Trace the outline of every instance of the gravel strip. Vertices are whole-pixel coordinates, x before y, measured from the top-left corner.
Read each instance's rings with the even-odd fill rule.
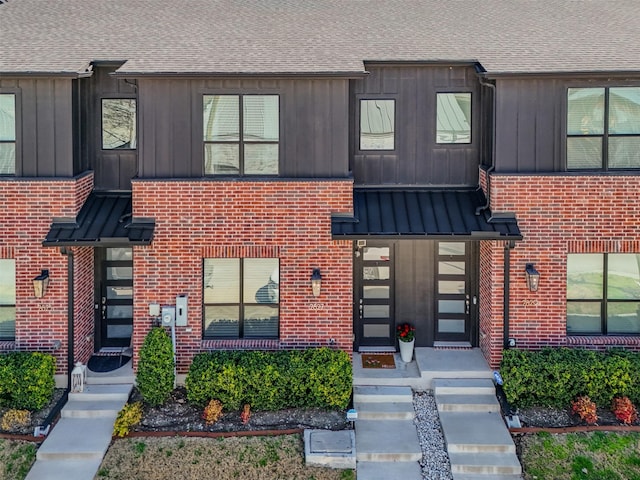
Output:
[[[448,454],[446,450],[443,434],[435,401],[433,394],[429,392],[415,392],[413,398],[413,403],[416,416],[414,422],[416,426],[423,455],[422,459],[420,463],[422,471],[422,478],[426,480],[453,480]]]

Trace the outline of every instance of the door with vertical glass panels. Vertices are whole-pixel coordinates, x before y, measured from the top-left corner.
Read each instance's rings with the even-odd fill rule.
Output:
[[[96,248],[96,265],[99,270],[99,300],[97,304],[97,319],[99,336],[96,340],[97,348],[130,346],[133,324],[133,250],[129,248],[108,248],[102,249]]]
[[[354,263],[355,267],[355,284],[356,288],[355,307],[356,342],[359,347],[376,346],[383,346],[392,347],[395,343],[394,331],[393,278],[393,244],[383,243],[367,242],[366,246],[358,246]]]
[[[436,253],[435,337],[435,341],[471,342],[470,314],[472,301],[476,300],[470,296],[470,244],[463,242],[437,242]]]

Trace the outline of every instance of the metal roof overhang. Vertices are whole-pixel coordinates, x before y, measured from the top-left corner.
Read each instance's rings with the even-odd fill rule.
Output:
[[[132,214],[132,200],[131,193],[100,193],[92,192],[87,199],[77,216],[75,222],[69,221],[54,221],[44,241],[42,246],[107,246],[111,247],[120,246],[149,245],[152,241],[155,225],[154,219],[133,219]]]
[[[332,238],[337,239],[420,239],[441,240],[454,238],[458,240],[522,240],[522,236],[514,216],[493,217],[486,205],[486,199],[482,191],[478,189],[354,189],[354,217],[348,217],[337,215],[332,216]]]

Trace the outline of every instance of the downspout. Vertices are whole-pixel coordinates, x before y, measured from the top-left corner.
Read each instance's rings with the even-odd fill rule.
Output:
[[[515,241],[511,240],[506,242],[504,248],[504,284],[503,307],[503,348],[506,349],[510,348],[509,341],[510,329],[509,322],[510,310],[509,312],[510,296],[510,252],[515,246]]]
[[[475,215],[480,215],[480,213],[489,208],[490,204],[491,180],[490,174],[495,168],[496,141],[495,134],[497,125],[496,114],[496,107],[497,103],[496,94],[496,86],[493,84],[485,81],[482,77],[478,77],[480,85],[490,88],[493,92],[493,101],[492,124],[492,149],[490,162],[490,166],[486,171],[487,190],[486,195],[486,204],[476,208]],[[478,188],[481,188],[479,184]]]
[[[67,374],[68,380],[67,390],[71,389],[71,374],[74,363],[74,358],[75,354],[74,349],[74,285],[73,278],[74,262],[73,253],[71,249],[67,247],[61,247],[60,252],[63,255],[67,255],[68,265],[67,279],[68,287],[68,306],[67,310],[68,320],[68,356],[67,360],[68,366],[68,370]]]

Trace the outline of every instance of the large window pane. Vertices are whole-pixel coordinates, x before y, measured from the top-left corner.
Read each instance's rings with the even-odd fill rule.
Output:
[[[446,143],[471,143],[471,93],[437,93],[437,119],[436,142],[441,144]]]
[[[217,144],[213,143],[205,145],[205,174],[236,175],[240,173],[239,148],[239,144]]]
[[[230,338],[239,338],[239,306],[205,306],[204,337]]]
[[[0,175],[10,175],[15,173],[15,143],[0,143]]]
[[[203,109],[204,113],[203,130],[203,136],[205,141],[239,141],[240,136],[239,131],[239,97],[236,95],[205,95],[203,98]]]
[[[567,256],[567,299],[603,299],[603,254],[572,254]]]
[[[640,134],[640,87],[619,87],[619,88],[609,88],[609,133],[614,134]]]
[[[239,259],[204,259],[204,303],[208,304],[217,303],[239,303],[240,279],[240,263]]]
[[[609,137],[608,154],[608,163],[610,168],[640,168],[640,137],[629,137],[622,136],[618,137]]]
[[[607,326],[609,334],[640,334],[640,302],[607,302]]]
[[[569,137],[567,140],[567,168],[572,169],[602,169],[602,137]]]
[[[16,299],[16,279],[15,260],[11,259],[0,259],[0,339],[11,340],[15,339]]]
[[[279,139],[279,101],[278,96],[274,95],[265,96],[253,95],[248,95],[243,97],[243,138],[244,142],[251,142],[255,141],[262,142],[266,141],[271,142],[277,142]]]
[[[136,149],[136,99],[102,99],[102,149]]]
[[[608,254],[608,260],[607,283],[607,298],[617,300],[640,300],[640,254]]]
[[[16,140],[15,95],[13,94],[0,94],[0,141],[7,141],[11,142]]]
[[[246,144],[244,147],[244,173],[248,175],[276,175],[278,172],[278,162],[279,144]]]
[[[5,340],[13,340],[15,337],[15,328],[16,308],[12,306],[9,307],[5,306],[0,306],[0,339]]]
[[[259,305],[261,306],[249,306],[245,307],[244,329],[244,338],[276,338],[278,335],[278,326],[279,322],[278,315],[279,310],[277,306]]]
[[[568,135],[602,135],[604,132],[604,122],[605,88],[568,88],[568,102],[567,131]]]
[[[243,301],[246,303],[278,303],[279,299],[279,281],[278,260],[273,258],[244,259],[244,276]]]
[[[387,99],[380,99],[378,100],[360,100],[360,150],[395,150],[395,100]]]
[[[602,333],[601,308],[601,302],[567,302],[567,333]]]

